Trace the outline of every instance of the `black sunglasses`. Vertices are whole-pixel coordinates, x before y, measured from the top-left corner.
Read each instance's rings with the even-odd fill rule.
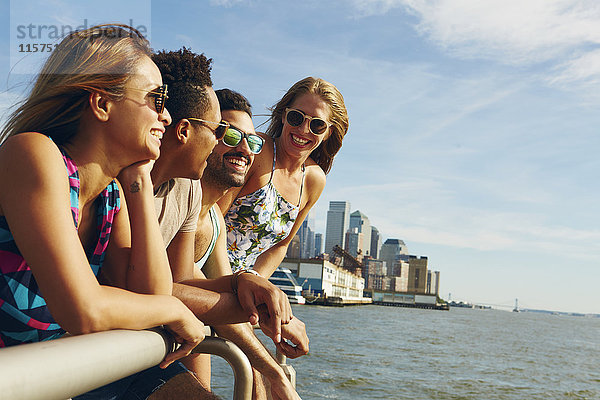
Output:
[[[147,93],[147,95],[154,98],[154,104],[156,112],[159,114],[163,113],[165,108],[166,99],[168,99],[168,95],[167,84],[163,84],[165,85],[160,86],[156,89],[149,91],[144,89],[140,89],[130,88],[131,90],[142,91]]]
[[[223,137],[222,142],[226,145],[230,147],[235,147],[239,145],[245,137],[250,151],[254,154],[259,154],[261,151],[264,144],[264,139],[260,136],[256,134],[249,134],[245,132],[234,126],[230,126],[226,131]]]
[[[222,139],[227,130],[229,129],[230,125],[228,122],[224,121],[219,122],[204,120],[205,119],[195,118],[189,117],[188,120],[196,121],[200,122],[204,124],[210,124],[217,125],[217,127],[213,130],[213,134],[214,134],[216,139],[218,140]]]
[[[286,108],[285,111],[286,112],[285,117],[286,122],[291,126],[296,127],[302,125],[307,118],[309,121],[309,129],[313,134],[318,135],[324,134],[329,126],[329,124],[324,120],[318,117],[314,117],[306,116],[302,111],[295,109],[290,108]]]

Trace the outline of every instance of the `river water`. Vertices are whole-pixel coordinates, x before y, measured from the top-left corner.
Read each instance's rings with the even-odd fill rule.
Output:
[[[300,305],[293,308],[294,314],[306,323],[310,341],[310,355],[287,361],[297,370],[297,391],[303,399],[482,399],[486,400],[559,399],[600,399],[600,318],[594,318],[527,313],[515,313],[497,310],[480,310],[453,308],[449,311],[426,310],[368,305],[339,308]],[[213,390],[224,399],[232,399],[232,372],[225,362],[213,357]]]

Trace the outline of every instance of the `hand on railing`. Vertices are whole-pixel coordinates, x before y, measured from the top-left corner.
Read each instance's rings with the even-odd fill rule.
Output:
[[[276,347],[286,356],[293,359],[308,354],[309,348],[309,339],[306,333],[305,324],[295,316],[288,324],[281,325],[282,339],[280,342],[275,342]],[[270,324],[263,324],[262,318],[259,324],[260,328],[267,336],[272,337],[270,329]]]
[[[290,304],[286,294],[266,279],[249,273],[244,273],[238,276],[237,289],[238,300],[241,306],[249,314],[249,322],[252,324],[260,323],[261,327],[265,326],[269,332],[263,330],[277,345],[281,340],[281,328],[282,324],[287,324],[294,318]]]
[[[173,362],[190,354],[193,349],[201,342],[205,339],[205,333],[204,324],[186,307],[181,303],[180,303],[183,308],[181,317],[173,322],[166,325],[165,327],[173,336],[176,343],[181,345],[173,352],[168,354],[160,364],[160,368],[165,368]]]

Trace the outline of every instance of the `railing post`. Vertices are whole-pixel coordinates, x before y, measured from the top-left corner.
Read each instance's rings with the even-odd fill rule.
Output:
[[[296,372],[293,366],[289,365],[286,363],[287,357],[283,354],[277,348],[276,355],[276,361],[277,361],[294,388],[296,388]]]
[[[207,336],[193,351],[195,353],[204,353],[217,355],[225,359],[232,368],[234,376],[234,387],[233,400],[252,400],[253,375],[251,365],[246,355],[234,344],[228,340],[222,338],[211,336]]]

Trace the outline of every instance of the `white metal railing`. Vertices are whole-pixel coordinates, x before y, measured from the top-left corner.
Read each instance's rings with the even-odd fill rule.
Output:
[[[71,336],[53,340],[9,347],[0,350],[0,397],[13,400],[63,400],[86,392],[156,365],[171,351],[175,350],[175,344],[164,330],[158,328],[144,331],[116,330],[77,336]],[[250,363],[242,351],[232,343],[224,339],[208,336],[211,330],[207,327],[207,338],[193,351],[218,355],[226,359],[234,371],[234,400],[251,399],[253,377]]]

